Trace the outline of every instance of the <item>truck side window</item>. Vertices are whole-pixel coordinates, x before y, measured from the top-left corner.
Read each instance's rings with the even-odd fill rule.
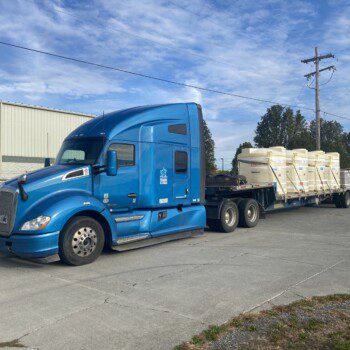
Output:
[[[187,128],[186,124],[173,124],[168,126],[168,132],[171,133],[186,135],[187,133]]]
[[[175,151],[175,172],[178,173],[187,173],[188,167],[188,156],[187,152],[181,151]]]
[[[109,150],[114,150],[118,153],[117,154],[118,167],[131,166],[135,165],[135,146],[131,144],[120,144],[114,143],[109,146]]]

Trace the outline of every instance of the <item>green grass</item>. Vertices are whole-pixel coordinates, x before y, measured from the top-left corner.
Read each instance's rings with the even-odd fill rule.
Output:
[[[350,350],[350,341],[348,340],[336,340],[334,344],[334,350]]]
[[[347,310],[343,311],[343,302],[350,302],[350,295],[338,294],[321,297],[315,297],[301,300],[285,306],[277,306],[269,310],[254,314],[242,314],[219,326],[214,324],[199,334],[192,337],[191,341],[185,342],[173,349],[180,350],[207,349],[218,341],[226,334],[231,332],[239,334],[240,343],[236,344],[238,349],[257,349],[261,350],[268,349],[294,349],[303,350],[316,349],[320,350],[326,348],[337,350],[350,350],[350,318]],[[333,304],[332,308],[319,308]],[[326,311],[328,318],[323,317]],[[265,326],[260,330],[260,324]]]
[[[221,332],[223,329],[223,327],[217,326],[213,325],[215,326],[211,326],[206,330],[203,333],[207,341],[212,341],[216,340],[218,336]]]

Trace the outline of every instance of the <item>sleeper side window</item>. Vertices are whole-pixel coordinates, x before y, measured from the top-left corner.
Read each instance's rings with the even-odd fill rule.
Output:
[[[173,124],[168,126],[168,132],[171,133],[185,135],[187,135],[187,128],[186,124]]]
[[[132,166],[135,165],[135,146],[131,144],[122,144],[114,143],[109,146],[109,150],[115,150],[117,153],[117,162],[118,167]]]
[[[187,152],[183,151],[175,151],[175,172],[180,174],[184,174],[187,173],[188,169],[188,156]]]

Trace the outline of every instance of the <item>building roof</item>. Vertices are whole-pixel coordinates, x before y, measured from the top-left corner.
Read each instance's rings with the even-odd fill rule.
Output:
[[[0,104],[10,105],[15,106],[27,108],[36,109],[54,112],[58,113],[62,113],[74,115],[87,117],[92,118],[96,117],[95,115],[82,113],[64,110],[57,109],[41,106],[26,104],[16,102],[12,102],[8,101],[0,100]]]

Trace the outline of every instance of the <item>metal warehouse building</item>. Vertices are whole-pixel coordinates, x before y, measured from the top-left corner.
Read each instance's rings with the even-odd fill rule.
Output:
[[[43,167],[45,158],[55,159],[63,140],[70,132],[80,125],[94,117],[94,116],[36,106],[0,101],[0,182],[18,176],[23,173]]]

